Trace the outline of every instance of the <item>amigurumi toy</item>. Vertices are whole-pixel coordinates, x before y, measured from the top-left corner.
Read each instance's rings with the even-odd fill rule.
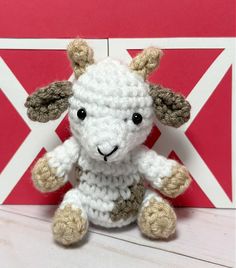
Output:
[[[125,66],[109,57],[94,64],[93,51],[84,40],[77,39],[69,44],[67,52],[73,68],[75,77],[74,82],[66,81],[57,81],[39,89],[28,97],[25,104],[29,118],[35,121],[44,122],[57,119],[67,108],[72,136],[62,144],[38,160],[32,171],[32,177],[35,187],[42,192],[52,192],[64,185],[68,180],[68,173],[75,164],[77,185],[66,193],[62,202],[56,212],[53,221],[52,228],[54,239],[64,245],[69,245],[77,242],[83,238],[88,230],[89,222],[106,227],[121,227],[137,220],[138,225],[142,233],[150,238],[157,239],[167,238],[175,232],[176,224],[176,215],[169,203],[161,195],[173,198],[183,193],[189,185],[191,180],[188,172],[185,167],[173,160],[168,159],[142,145],[151,131],[155,116],[165,125],[179,127],[189,119],[190,113],[190,105],[183,96],[161,86],[149,84],[146,80],[147,76],[158,66],[162,54],[162,50],[152,47],[145,49],[132,60],[129,66]],[[159,191],[162,195],[158,194],[155,190]]]

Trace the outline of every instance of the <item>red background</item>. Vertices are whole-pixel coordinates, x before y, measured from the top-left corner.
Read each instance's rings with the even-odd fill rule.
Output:
[[[88,0],[84,1],[74,0],[54,0],[50,1],[42,0],[27,1],[21,0],[17,1],[13,0],[1,0],[0,15],[0,37],[9,37],[56,38],[75,37],[77,36],[89,38],[134,37],[228,37],[235,36],[236,30],[235,21],[236,0],[183,0],[179,1],[175,0],[144,0],[140,1],[132,0],[108,0]]]

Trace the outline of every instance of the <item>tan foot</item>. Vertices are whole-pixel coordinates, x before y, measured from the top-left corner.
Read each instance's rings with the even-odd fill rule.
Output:
[[[144,204],[138,216],[138,225],[142,233],[149,237],[149,238],[158,239],[165,239],[172,235],[175,231],[176,225],[176,216],[174,211],[170,205],[165,201],[158,201],[153,197],[145,203]]]
[[[169,197],[174,198],[178,196],[184,192],[189,186],[191,182],[191,178],[185,166],[178,164],[172,168],[172,174],[170,177],[166,177],[162,179],[162,185],[159,189],[162,194]]]
[[[73,244],[81,240],[87,232],[88,228],[88,223],[87,219],[83,218],[81,209],[77,208],[72,208],[72,206],[70,205],[66,205],[63,209],[59,208],[57,210],[54,217],[53,222],[52,228],[54,239],[59,243],[66,246]]]

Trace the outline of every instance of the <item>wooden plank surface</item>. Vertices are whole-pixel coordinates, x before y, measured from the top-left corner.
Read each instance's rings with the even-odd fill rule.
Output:
[[[171,241],[155,241],[144,238],[140,233],[136,225],[132,225],[126,228],[115,230],[109,230],[93,226],[90,226],[90,235],[85,247],[89,247],[92,237],[97,237],[114,241],[114,246],[123,243],[128,246],[141,248],[141,253],[147,250],[164,252],[172,258],[186,258],[198,262],[203,259],[205,265],[219,265],[229,267],[233,267],[235,263],[235,210],[204,209],[182,208],[176,210],[178,217],[178,228],[177,234]],[[56,207],[50,206],[1,206],[0,210],[11,212],[15,216],[19,216],[24,215],[31,218],[32,221],[44,221],[44,225],[49,223]],[[168,263],[160,262],[166,267],[180,267],[178,266],[168,266]],[[51,238],[50,225],[48,231],[49,241]],[[179,266],[183,268],[188,266]],[[201,265],[197,267],[205,267]],[[54,242],[50,241],[51,245]]]
[[[217,267],[218,265],[213,264],[160,250],[154,248],[144,247],[102,235],[90,233],[86,241],[79,247],[75,247],[68,249],[63,248],[57,245],[51,240],[50,229],[50,225],[48,222],[19,215],[10,212],[0,211],[0,253],[1,267],[18,268],[22,267],[26,268],[31,267],[58,268],[63,267],[68,267],[72,268],[83,267],[92,268],[97,267],[101,268],[118,267],[122,268],[135,266],[136,268],[143,267],[196,267]]]

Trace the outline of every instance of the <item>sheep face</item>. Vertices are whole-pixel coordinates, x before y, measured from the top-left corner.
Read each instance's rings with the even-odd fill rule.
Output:
[[[138,145],[144,142],[151,130],[153,121],[153,116],[152,99],[149,93],[149,87],[139,75],[132,71],[127,67],[109,58],[87,68],[85,73],[78,78],[73,85],[72,91],[73,93],[69,100],[69,120],[72,133],[90,157],[100,161],[115,162],[124,159],[127,154]]]

